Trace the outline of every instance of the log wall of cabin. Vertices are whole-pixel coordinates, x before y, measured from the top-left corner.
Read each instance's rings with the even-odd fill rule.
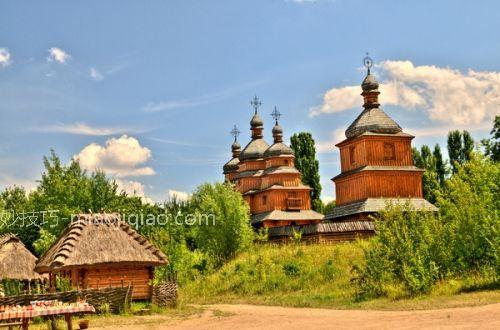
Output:
[[[286,166],[293,167],[294,165],[294,156],[290,155],[291,156],[285,156],[277,157],[266,159],[265,163],[266,168],[276,167],[281,166]]]
[[[251,212],[252,214],[266,212],[276,210],[288,210],[287,199],[291,198],[295,198],[300,199],[300,205],[299,210],[305,210],[310,209],[310,195],[309,190],[301,189],[303,190],[283,189],[277,189],[275,190],[271,190],[265,191],[252,195],[253,198],[251,199],[250,204]]]
[[[107,267],[83,268],[67,270],[61,273],[64,277],[71,279],[72,286],[76,288],[94,288],[117,287],[128,286],[129,282],[133,287],[132,298],[137,300],[146,299],[150,299],[151,295],[150,288],[151,267],[145,266],[105,266]]]
[[[364,171],[342,178],[335,180],[335,184],[337,200],[337,206],[351,202],[369,198],[390,197],[395,198],[399,197],[404,198],[410,197],[423,198],[422,183],[422,172],[418,171],[394,171],[389,170],[385,171]]]
[[[276,173],[274,174],[269,174],[265,176],[261,177],[261,182],[260,189],[265,189],[270,187],[274,185],[278,185],[288,187],[298,187],[301,183],[301,177],[300,173]]]
[[[413,161],[411,147],[411,141],[412,137],[375,136],[366,136],[349,141],[347,140],[339,145],[341,160],[341,171],[344,172],[361,167],[369,165],[376,166],[413,166]],[[388,157],[387,151],[391,145],[394,151],[394,157]]]

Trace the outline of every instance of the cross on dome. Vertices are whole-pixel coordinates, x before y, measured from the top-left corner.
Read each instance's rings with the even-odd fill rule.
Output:
[[[239,130],[235,124],[233,128],[230,132],[231,135],[233,136],[235,141],[237,140],[237,138],[241,132]]]
[[[255,95],[253,99],[250,102],[250,104],[254,107],[255,111],[256,114],[258,110],[258,109],[262,104],[262,103],[256,95]]]
[[[275,118],[276,123],[278,123],[278,121],[282,115],[278,110],[276,106],[275,105],[273,112],[272,111],[271,116],[272,116],[274,120]]]

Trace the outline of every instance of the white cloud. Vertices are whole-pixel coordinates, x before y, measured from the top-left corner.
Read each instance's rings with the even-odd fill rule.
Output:
[[[72,57],[68,53],[60,48],[54,47],[53,47],[48,50],[49,54],[47,58],[48,61],[51,62],[55,61],[62,64],[64,64]]]
[[[470,70],[465,73],[448,67],[443,68],[432,65],[415,66],[411,61],[385,61],[376,66],[381,83],[381,90],[380,101],[382,105],[393,105],[412,110],[422,111],[431,121],[457,125],[477,125],[489,122],[500,112],[498,105],[500,104],[500,72],[491,72]],[[361,107],[363,99],[359,95],[361,91],[360,86],[346,86],[337,88],[333,88],[325,93],[322,105],[310,109],[310,116],[315,116],[325,113],[334,113]]]
[[[327,195],[323,195],[322,194],[321,199],[324,204],[327,204],[335,200],[335,198],[336,197]]]
[[[167,192],[169,200],[170,199],[176,199],[180,201],[187,201],[190,197],[191,196],[189,193],[181,191],[173,190],[168,190]]]
[[[115,181],[118,187],[118,191],[119,193],[124,192],[129,196],[133,196],[140,197],[142,202],[148,204],[154,204],[154,201],[150,198],[146,196],[145,189],[144,185],[140,182],[136,181],[123,180],[119,179],[115,179]]]
[[[0,67],[5,67],[11,64],[11,55],[7,48],[0,48]]]
[[[318,153],[322,153],[337,152],[338,149],[334,146],[345,139],[345,133],[346,128],[338,128],[331,132],[331,138],[327,141],[320,141],[316,143],[316,149]]]
[[[138,140],[123,134],[120,138],[114,138],[107,140],[104,147],[96,143],[92,143],[83,148],[74,158],[79,161],[80,165],[85,169],[91,171],[98,169],[102,170],[112,176],[120,178],[125,177],[132,177],[154,175],[155,171],[149,166],[142,165],[151,159],[151,150],[146,147],[141,146]]]
[[[99,72],[96,68],[92,67],[90,68],[90,72],[89,74],[92,79],[96,81],[100,81],[104,79],[104,78],[103,74]]]
[[[37,128],[33,130],[42,132],[65,133],[77,135],[100,136],[105,136],[117,134],[122,134],[126,132],[140,132],[137,130],[132,130],[127,128],[121,127],[92,127],[82,122],[78,122],[71,124],[58,124],[50,126],[43,128]]]

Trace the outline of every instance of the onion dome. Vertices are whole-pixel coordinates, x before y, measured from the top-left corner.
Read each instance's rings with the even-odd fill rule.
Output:
[[[273,145],[272,145],[265,151],[264,156],[265,158],[278,156],[285,155],[294,155],[293,150],[283,142],[283,128],[279,125],[278,120],[281,115],[275,107],[274,111],[273,111],[272,115],[275,119],[275,125],[272,130],[274,141]]]
[[[252,129],[254,128],[263,127],[263,121],[259,114],[256,112],[252,118],[250,124]]]
[[[364,98],[363,111],[346,130],[345,134],[347,138],[353,138],[368,132],[372,133],[387,134],[396,134],[402,132],[402,128],[379,107],[378,96],[380,93],[378,89],[379,88],[379,84],[375,78],[370,72],[370,68],[372,64],[372,60],[367,56],[364,61],[367,68],[367,74],[361,85],[363,93],[361,94]]]
[[[378,82],[373,75],[369,72],[368,73],[364,80],[363,81],[361,86],[363,91],[371,91],[378,90],[379,84]]]
[[[241,146],[237,140],[237,136],[238,136],[240,132],[236,126],[236,124],[231,132],[231,133],[234,137],[234,141],[232,145],[231,144],[232,155],[232,159],[226,163],[223,167],[223,173],[226,174],[232,172],[234,172],[238,170],[239,162],[239,157],[241,150]]]

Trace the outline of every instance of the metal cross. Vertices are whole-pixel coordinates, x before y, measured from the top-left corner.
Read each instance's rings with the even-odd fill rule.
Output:
[[[275,120],[276,122],[276,124],[282,115],[278,110],[276,106],[275,105],[273,112],[272,111],[271,115]]]
[[[250,104],[254,107],[256,114],[258,109],[262,104],[257,96],[254,96],[253,100],[250,101]]]
[[[365,58],[363,59],[363,63],[366,68],[367,68],[368,72],[368,74],[370,73],[370,69],[373,65],[373,61],[371,57],[369,57],[369,53],[367,51]]]
[[[233,128],[230,132],[230,133],[234,138],[235,142],[237,139],[237,138],[241,132],[238,129],[236,125],[235,124]]]

